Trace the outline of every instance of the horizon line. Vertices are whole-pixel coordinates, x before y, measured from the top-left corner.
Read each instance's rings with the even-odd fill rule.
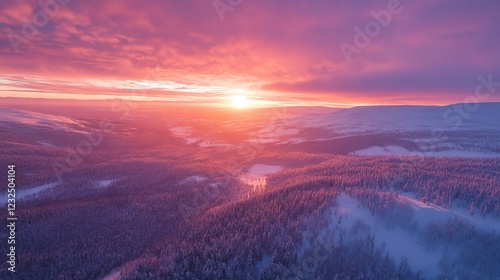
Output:
[[[106,95],[110,98],[59,98],[37,97],[24,97],[0,96],[0,99],[11,99],[22,100],[27,99],[32,100],[78,102],[84,101],[93,102],[120,100],[129,102],[152,103],[162,103],[175,104],[187,106],[190,105],[195,106],[218,107],[226,107],[228,106],[220,102],[187,101],[166,100],[161,98],[157,99],[153,97],[149,100],[133,100],[134,96],[122,97]],[[285,102],[286,104],[276,106],[270,105],[261,105],[245,108],[245,110],[284,107],[312,107],[335,108],[340,108],[345,109],[345,108],[368,107],[405,107],[403,106],[412,107],[444,107],[462,104],[472,104],[467,102],[432,104],[420,104],[416,103],[412,104],[400,104],[378,103],[350,104],[345,104],[326,102],[307,102],[310,104],[297,104]],[[500,101],[492,101],[488,102],[474,102],[474,104],[493,104],[500,103]],[[329,106],[326,104],[334,104],[337,106]],[[281,103],[279,102],[275,102],[274,105]]]

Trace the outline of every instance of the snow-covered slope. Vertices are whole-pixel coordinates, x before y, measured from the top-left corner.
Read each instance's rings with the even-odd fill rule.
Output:
[[[413,211],[409,218],[409,222],[415,223],[415,228],[411,229],[404,229],[397,226],[387,227],[381,217],[374,215],[366,208],[362,206],[359,200],[342,193],[337,198],[337,206],[332,209],[329,226],[326,231],[333,229],[335,227],[340,227],[348,230],[352,228],[356,221],[361,221],[369,227],[375,238],[375,245],[384,247],[397,262],[404,257],[408,258],[408,262],[414,271],[422,270],[425,276],[433,278],[440,272],[439,263],[443,258],[444,254],[444,246],[433,250],[429,250],[421,239],[421,235],[425,230],[428,225],[440,222],[445,222],[451,219],[456,219],[474,226],[480,230],[487,231],[500,232],[499,218],[474,216],[469,215],[466,210],[455,206],[451,209],[446,209],[433,204],[426,204],[418,200],[411,193],[400,194],[396,200],[397,202],[410,207]]]
[[[462,104],[458,104],[446,106],[381,106],[359,107],[350,108],[331,113],[323,119],[318,121],[315,126],[329,127],[339,132],[358,132],[375,130],[376,131],[412,131],[437,129],[450,130],[500,130],[500,103],[482,103],[475,106]]]
[[[410,151],[402,147],[396,146],[372,146],[372,147],[360,150],[355,151],[350,153],[350,155],[363,156],[422,156],[445,157],[450,157],[473,158],[495,158],[500,157],[500,153],[484,152],[474,151],[460,150],[456,150],[452,149],[441,151],[434,151],[426,153],[415,151]]]
[[[367,137],[361,141],[357,142],[358,149],[349,152],[353,155],[382,155],[405,156],[416,155],[450,157],[500,157],[500,147],[497,139],[500,135],[500,103],[480,103],[478,104],[457,104],[445,106],[376,106],[358,107],[343,109],[328,109],[318,110],[317,108],[294,110],[283,108],[277,112],[270,122],[263,124],[260,130],[249,138],[253,142],[261,143],[292,144],[307,142],[327,141],[352,136]],[[384,139],[370,137],[375,134],[384,135]]]
[[[319,110],[313,106],[309,109],[293,110],[287,107],[277,112],[276,118],[287,127],[319,127],[328,128],[338,133],[350,133],[374,131],[414,131],[438,129],[449,130],[500,130],[500,103],[480,103],[478,104],[456,104],[445,106],[366,106],[343,109],[327,109]]]
[[[439,271],[437,265],[442,256],[441,252],[428,252],[418,239],[418,234],[409,232],[400,228],[389,229],[379,222],[376,217],[372,215],[368,209],[363,207],[358,207],[361,203],[356,199],[349,196],[343,193],[337,197],[338,207],[337,215],[333,215],[332,220],[337,221],[341,215],[343,218],[341,226],[347,229],[351,228],[358,219],[370,227],[375,237],[375,244],[378,246],[384,246],[391,255],[398,261],[403,257],[407,257],[409,263],[414,270],[421,270],[426,272],[426,276],[431,277],[436,275]]]

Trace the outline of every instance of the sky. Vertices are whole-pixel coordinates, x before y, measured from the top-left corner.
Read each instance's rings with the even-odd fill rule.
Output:
[[[160,100],[214,104],[223,103],[235,96],[243,96],[261,106],[298,105],[352,106],[374,104],[434,104],[439,105],[471,101],[500,102],[500,61],[500,1],[494,0],[399,0],[131,0],[113,1],[91,0],[25,0],[21,1],[2,1],[0,5],[0,97],[74,98],[89,99],[134,97],[138,100]]]

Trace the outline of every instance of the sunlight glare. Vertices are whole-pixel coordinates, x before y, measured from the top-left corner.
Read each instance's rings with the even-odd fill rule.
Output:
[[[250,106],[251,105],[251,101],[247,99],[247,97],[246,96],[236,95],[237,96],[232,96],[231,101],[233,107],[238,108],[245,108]]]

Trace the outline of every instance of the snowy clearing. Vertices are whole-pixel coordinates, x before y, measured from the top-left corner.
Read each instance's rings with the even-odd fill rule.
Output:
[[[199,183],[204,181],[208,179],[207,177],[196,175],[194,175],[189,177],[184,180],[183,179],[183,183],[190,182],[194,182]]]
[[[435,276],[439,271],[437,264],[442,259],[442,253],[438,251],[430,252],[418,241],[418,236],[400,228],[388,229],[378,221],[376,216],[373,216],[367,208],[361,207],[357,207],[361,204],[359,200],[353,198],[343,193],[337,197],[338,208],[338,213],[344,217],[342,221],[341,226],[349,230],[358,219],[370,226],[375,236],[375,244],[381,247],[384,243],[385,248],[397,262],[404,256],[408,257],[408,262],[414,270],[421,270],[428,274],[427,276]],[[339,216],[332,215],[332,220],[337,221]]]
[[[267,175],[280,171],[284,168],[281,166],[274,165],[258,164],[254,164],[246,174],[240,176],[240,180],[246,184],[253,187],[255,192],[257,190],[262,190],[266,188],[267,182]]]
[[[105,188],[110,186],[115,180],[101,180],[97,182],[97,187],[101,188]]]
[[[258,164],[254,164],[250,169],[248,173],[249,176],[260,177],[265,176],[269,174],[277,172],[282,170],[284,168],[281,166],[274,165]]]
[[[369,148],[361,150],[358,150],[354,152],[350,153],[350,155],[367,156],[386,156],[384,155],[393,156],[408,156],[415,155],[415,154],[404,148],[399,146],[387,146],[383,147],[379,146],[374,146]]]
[[[434,152],[414,152],[402,147],[398,146],[373,146],[366,149],[358,150],[354,152],[350,153],[350,155],[363,156],[423,156],[446,157],[454,157],[477,158],[491,158],[500,157],[500,154],[492,153],[470,151],[460,150],[450,150]]]

